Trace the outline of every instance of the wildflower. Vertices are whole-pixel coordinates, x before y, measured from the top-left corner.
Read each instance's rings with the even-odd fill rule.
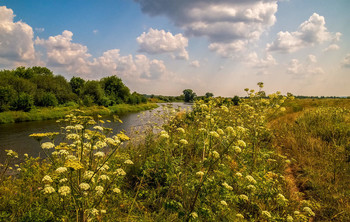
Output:
[[[279,193],[276,198],[277,198],[277,202],[282,205],[286,203],[288,200],[284,197],[285,196]]]
[[[252,192],[253,192],[257,189],[256,188],[254,185],[248,185],[247,188],[248,189]]]
[[[110,178],[106,175],[102,175],[98,178],[101,180],[110,180]]]
[[[89,214],[93,216],[97,216],[99,213],[99,211],[95,208],[91,208],[93,209],[89,209],[87,210]]]
[[[243,148],[245,148],[246,147],[246,143],[242,140],[238,140],[237,143],[237,145]]]
[[[63,155],[67,155],[70,153],[66,150],[61,150],[56,154]]]
[[[109,166],[105,163],[104,165],[100,167],[100,170],[101,172],[109,169]]]
[[[239,172],[238,171],[235,175],[239,177],[240,177],[244,176]]]
[[[214,159],[216,159],[220,158],[220,154],[216,151],[212,151],[214,152],[211,152],[211,156],[212,155]]]
[[[315,213],[311,210],[312,209],[308,207],[304,207],[303,210],[305,212],[309,215],[307,216],[315,216]]]
[[[162,134],[159,136],[162,138],[168,139],[169,137],[170,136],[166,133]]]
[[[82,183],[79,185],[80,189],[81,189],[85,191],[90,189],[90,185],[87,183]]]
[[[60,167],[56,169],[56,172],[59,173],[63,173],[67,171],[67,168],[65,167]]]
[[[103,127],[99,126],[94,126],[93,129],[103,131]]]
[[[234,146],[234,151],[237,153],[241,153],[241,151],[242,151],[240,147],[236,146]]]
[[[225,188],[229,190],[233,190],[233,187],[229,185],[225,182],[221,184],[225,187]]]
[[[100,210],[101,214],[105,214],[106,212],[106,210]]]
[[[75,170],[79,170],[84,168],[83,166],[78,160],[74,159],[67,159],[65,163],[65,167],[74,169]]]
[[[133,165],[134,164],[133,161],[132,161],[128,159],[129,160],[124,161],[124,165],[125,164]]]
[[[97,148],[102,149],[107,146],[107,143],[106,143],[102,141],[97,141],[96,146]]]
[[[226,131],[230,134],[235,135],[235,131],[234,131],[233,127],[229,126],[226,128]]]
[[[213,131],[212,132],[211,130],[210,135],[216,138],[219,138],[220,136],[217,132]]]
[[[208,108],[206,104],[202,104],[201,103],[200,108],[205,109],[207,109]]]
[[[286,109],[285,107],[281,107],[280,110],[281,111],[283,112],[287,110]]]
[[[196,174],[196,176],[200,177],[204,176],[204,172],[202,171],[198,171]]]
[[[286,221],[289,222],[293,222],[293,217],[289,215],[288,214]]]
[[[50,194],[55,192],[55,190],[52,186],[48,185],[47,184],[43,190],[44,194]]]
[[[257,182],[256,181],[252,176],[248,175],[247,174],[246,179],[251,183],[256,184]]]
[[[122,141],[127,141],[131,139],[126,135],[123,133],[119,133],[121,134],[117,134],[117,135],[120,139]]]
[[[298,211],[294,211],[294,215],[296,215],[296,216],[300,214],[300,212]]]
[[[63,187],[60,187],[58,191],[60,195],[65,196],[66,196],[71,193],[71,191],[70,187],[66,186],[61,186]]]
[[[53,181],[49,175],[45,175],[42,180],[42,182],[47,183],[52,183]]]
[[[196,212],[192,212],[190,215],[193,219],[198,218],[198,214]]]
[[[219,202],[221,203],[221,204],[225,206],[227,206],[227,202],[223,200]]]
[[[270,212],[266,211],[262,211],[262,214],[264,217],[271,218],[271,216]]]
[[[125,171],[123,169],[119,168],[118,169],[117,168],[115,172],[118,176],[122,176],[126,175]]]
[[[229,109],[225,106],[221,106],[221,109],[225,112],[229,112]]]
[[[73,133],[72,134],[68,134],[66,138],[69,140],[79,140],[80,138],[81,137],[77,134]]]
[[[244,201],[248,201],[249,200],[248,196],[247,196],[243,194],[242,194],[238,196],[240,197],[239,198]]]
[[[114,188],[112,191],[115,193],[117,193],[117,194],[121,192],[122,191],[118,188]]]
[[[24,155],[27,159],[29,157],[27,153],[24,154]]]
[[[95,189],[97,195],[102,195],[104,190],[105,189],[101,186],[96,186]]]
[[[66,178],[62,178],[64,179],[59,180],[59,183],[63,183],[68,181],[68,179]]]
[[[103,158],[105,155],[105,153],[101,151],[97,152],[93,155],[99,158]]]
[[[236,217],[242,219],[244,219],[244,216],[242,214],[238,213],[237,215],[236,213]]]
[[[56,146],[52,143],[50,142],[46,142],[42,144],[41,147],[43,149],[50,149],[55,147]]]
[[[225,134],[223,130],[219,128],[218,130],[217,128],[217,133],[220,135],[224,135]]]
[[[82,130],[84,127],[82,125],[78,124],[77,125],[76,124],[74,128],[77,130]]]
[[[83,175],[84,179],[85,179],[89,180],[93,177],[94,173],[93,171],[85,171],[84,176]]]
[[[181,128],[177,128],[177,132],[178,131],[182,133],[185,133],[185,130],[184,129],[180,127]]]
[[[187,145],[188,143],[188,141],[184,139],[182,139],[178,142],[184,145]]]

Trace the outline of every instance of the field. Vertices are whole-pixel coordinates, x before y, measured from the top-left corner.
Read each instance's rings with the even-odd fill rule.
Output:
[[[28,156],[20,157],[12,150],[7,151],[8,160],[0,167],[0,221],[289,221],[350,221],[350,191],[348,185],[350,181],[350,124],[350,99],[294,99],[292,95],[284,96],[277,92],[265,98],[261,85],[257,92],[247,89],[248,96],[237,105],[221,98],[213,98],[195,103],[191,112],[176,111],[166,106],[161,117],[166,121],[162,127],[151,123],[141,132],[134,132],[132,137],[103,127],[103,121],[84,115],[79,111],[65,116],[64,121],[67,125],[62,132],[67,138],[65,143],[58,144],[53,140],[58,133],[32,134],[33,139],[38,140],[48,157],[42,161]],[[17,158],[25,159],[19,166],[10,164]],[[52,142],[41,143],[43,138],[49,138]]]

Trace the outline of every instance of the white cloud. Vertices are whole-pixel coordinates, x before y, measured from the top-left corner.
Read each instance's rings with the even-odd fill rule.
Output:
[[[341,63],[344,68],[350,68],[350,53],[348,54],[347,54]]]
[[[303,78],[312,75],[320,74],[324,74],[325,73],[323,69],[322,68],[318,66],[316,56],[312,55],[308,55],[307,60],[306,58],[305,62],[301,62],[297,59],[292,59],[287,68],[287,73],[292,74],[297,77],[301,77]]]
[[[325,49],[322,51],[326,52],[339,50],[341,48],[336,44],[332,44],[330,45]]]
[[[152,54],[170,53],[174,57],[180,59],[184,59],[188,60],[189,56],[186,48],[188,45],[188,39],[181,34],[172,35],[172,33],[150,28],[147,34],[144,32],[136,39],[139,45],[140,49],[139,51],[144,52]]]
[[[265,55],[265,57],[263,58],[259,58],[257,54],[258,53],[253,52],[248,55],[246,61],[251,67],[261,69],[267,68],[273,66],[277,64],[277,63],[273,56],[270,54]]]
[[[275,14],[277,11],[277,0],[218,0],[214,1],[210,0],[195,0],[191,1],[185,0],[174,1],[154,0],[134,0],[141,5],[142,11],[152,16],[160,15],[164,15],[168,17],[179,27],[183,28],[187,36],[207,37],[210,42],[209,49],[216,52],[224,57],[231,57],[243,48],[247,47],[247,44],[260,38],[261,34],[274,24],[276,20]]]
[[[201,67],[200,66],[200,62],[198,60],[194,60],[190,62],[190,66],[197,68]]]
[[[86,46],[72,42],[73,33],[66,30],[60,35],[52,36],[45,40],[45,39],[36,38],[36,44],[44,46],[46,49],[48,66],[58,68],[59,70],[92,79],[100,78],[109,75],[117,75],[125,80],[132,82],[152,80],[160,79],[168,72],[163,61],[154,59],[150,60],[146,55],[139,55],[131,56],[133,55],[122,56],[119,49],[114,49],[104,52],[102,56],[94,58],[88,53],[88,49]]]
[[[96,34],[100,31],[96,29],[94,31],[93,29],[93,34]]]
[[[9,9],[5,6],[0,6],[0,59],[4,62],[8,63],[19,62],[30,62],[36,59],[33,41],[33,31],[32,27],[21,21],[15,22],[13,20],[15,16],[13,13],[12,9]]]
[[[328,31],[325,25],[325,21],[324,17],[314,13],[308,20],[302,23],[299,27],[297,31],[291,33],[287,31],[283,33],[282,31],[277,34],[277,39],[272,43],[267,45],[267,49],[270,51],[289,52],[293,52],[305,47],[309,46],[313,46],[327,41],[338,41],[342,33],[337,33],[333,34]]]

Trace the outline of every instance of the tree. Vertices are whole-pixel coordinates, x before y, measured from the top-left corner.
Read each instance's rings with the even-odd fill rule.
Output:
[[[194,91],[190,89],[185,89],[183,92],[184,97],[184,101],[187,102],[193,102],[194,98],[196,97],[196,93],[192,92]]]
[[[130,95],[130,91],[129,88],[124,85],[121,79],[116,76],[110,76],[102,79],[101,80],[102,89],[104,90],[105,94],[117,103],[126,102],[127,102],[128,99]]]
[[[69,83],[72,89],[73,93],[77,94],[79,97],[82,93],[82,92],[85,82],[85,80],[79,77],[72,77]]]
[[[213,93],[207,92],[205,95],[206,98],[209,98],[214,96],[214,94]]]
[[[232,101],[234,105],[238,105],[240,100],[240,99],[237,95],[233,97]]]
[[[90,101],[92,99],[95,104],[97,104],[101,105],[102,103],[102,98],[104,97],[104,93],[102,88],[98,81],[87,81],[84,86],[83,90],[84,100],[86,100]],[[90,98],[88,99],[87,99],[87,95]]]

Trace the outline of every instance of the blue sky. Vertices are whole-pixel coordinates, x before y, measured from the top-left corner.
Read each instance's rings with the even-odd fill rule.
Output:
[[[265,83],[265,90],[269,93],[279,90],[284,93],[290,92],[296,95],[350,96],[350,37],[350,16],[348,12],[350,1],[346,0],[279,0],[194,0],[190,1],[186,0],[69,0],[2,0],[0,4],[0,69],[10,69],[19,66],[46,66],[57,74],[61,74],[69,80],[73,76],[78,76],[88,79],[97,79],[110,75],[118,75],[132,91],[151,94],[178,95],[186,88],[192,88],[199,96],[211,91],[216,96],[244,95],[244,88],[256,88],[256,83],[261,81]]]

